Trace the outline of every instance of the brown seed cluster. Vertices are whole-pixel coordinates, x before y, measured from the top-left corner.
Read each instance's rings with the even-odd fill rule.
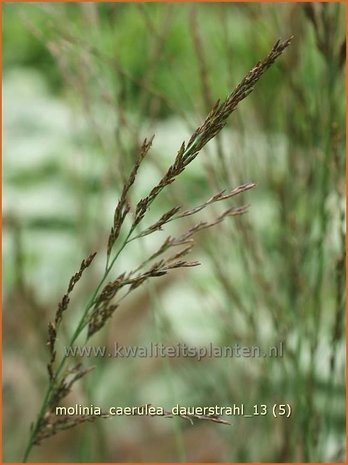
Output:
[[[175,207],[171,209],[162,215],[158,221],[134,237],[133,240],[142,237],[146,236],[156,231],[161,230],[164,225],[174,220],[181,218],[190,216],[195,214],[201,211],[210,205],[219,201],[228,199],[236,195],[255,187],[255,183],[248,183],[237,187],[230,192],[225,195],[225,190],[218,193],[214,195],[202,204],[178,214],[181,208],[180,206]]]
[[[151,147],[153,139],[153,136],[149,141],[145,139],[142,145],[132,170],[128,178],[123,187],[121,195],[115,210],[113,223],[109,237],[108,241],[107,250],[107,256],[109,257],[114,244],[119,236],[121,228],[126,217],[130,209],[130,206],[127,197],[130,189],[134,182],[141,163]]]
[[[56,355],[55,344],[57,336],[57,332],[61,322],[64,313],[67,309],[70,301],[70,295],[74,288],[77,282],[80,280],[85,269],[89,267],[96,255],[96,252],[90,255],[85,259],[81,263],[80,268],[78,272],[74,274],[70,280],[67,291],[58,305],[58,309],[57,309],[54,322],[50,322],[48,325],[48,337],[47,344],[49,348],[51,358],[47,367],[49,375],[50,380],[52,381],[54,377],[53,365],[55,361]]]
[[[93,335],[101,329],[119,306],[119,303],[112,303],[112,301],[121,289],[128,286],[127,295],[151,278],[163,276],[171,270],[178,268],[185,268],[197,266],[201,263],[194,261],[188,261],[182,259],[192,250],[193,244],[192,236],[203,230],[211,227],[219,223],[229,216],[241,215],[246,212],[247,206],[241,207],[231,207],[226,210],[211,222],[202,221],[189,229],[184,233],[177,237],[173,237],[169,236],[161,246],[137,268],[127,273],[123,273],[114,280],[105,285],[96,301],[90,314],[86,316],[88,324],[88,338]],[[222,191],[212,197],[202,204],[194,208],[175,216],[181,207],[175,207],[163,214],[158,221],[133,238],[132,240],[148,235],[162,229],[163,226],[171,221],[195,214],[213,203],[231,198],[254,187],[255,183],[248,183],[240,186],[226,194]],[[150,266],[147,271],[138,272],[156,258],[164,255],[170,248],[189,244],[189,245],[173,255],[157,261]]]
[[[275,43],[270,52],[265,59],[256,64],[243,79],[230,95],[221,103],[218,100],[215,105],[201,126],[192,135],[187,145],[183,143],[178,152],[175,160],[166,173],[157,185],[153,187],[148,196],[140,200],[136,207],[136,214],[133,226],[133,230],[142,220],[148,208],[165,186],[171,184],[197,156],[201,149],[212,139],[217,135],[226,124],[228,118],[240,102],[248,96],[253,90],[256,83],[266,71],[290,44],[292,37],[284,41],[279,40]]]
[[[218,100],[213,108],[204,122],[193,134],[188,144],[188,152],[184,158],[185,163],[190,163],[196,156],[199,151],[213,138],[217,135],[226,124],[227,119],[236,108],[238,104],[252,92],[256,83],[266,71],[290,44],[293,37],[283,41],[279,40],[275,43],[266,58],[256,64],[236,87],[232,92],[222,103]]]
[[[193,236],[201,231],[217,225],[230,216],[240,215],[246,212],[247,206],[236,207],[230,206],[214,219],[209,221],[200,221],[176,237],[168,236],[161,246],[137,267],[131,271],[123,273],[103,286],[104,282],[119,254],[131,241],[151,234],[162,229],[169,222],[193,215],[200,212],[216,202],[225,201],[254,187],[254,183],[244,184],[228,192],[222,191],[214,195],[200,205],[181,212],[181,206],[176,206],[163,213],[158,220],[148,227],[137,233],[133,234],[149,211],[149,207],[165,187],[171,184],[197,156],[201,149],[221,131],[230,115],[244,98],[252,92],[256,83],[267,69],[272,65],[290,43],[291,39],[283,41],[277,41],[265,59],[256,64],[229,96],[222,103],[218,101],[201,126],[195,131],[187,144],[182,144],[173,163],[159,182],[152,188],[147,196],[138,201],[134,209],[134,215],[127,237],[114,257],[111,257],[115,244],[119,241],[121,229],[131,208],[129,197],[129,192],[135,181],[140,165],[151,147],[153,138],[144,141],[128,178],[125,182],[114,212],[113,222],[108,240],[106,253],[107,257],[105,273],[83,315],[74,338],[80,334],[81,329],[87,327],[87,338],[91,337],[103,327],[118,307],[122,299],[150,279],[164,276],[170,271],[178,268],[195,267],[199,262],[185,260],[193,246]],[[49,387],[42,409],[32,430],[30,447],[61,431],[87,421],[93,421],[101,416],[85,415],[87,416],[57,418],[54,413],[55,408],[70,392],[74,383],[86,375],[92,369],[85,369],[80,364],[68,370],[63,371],[64,357],[58,369],[53,369],[56,358],[55,344],[59,327],[70,300],[70,295],[85,270],[92,262],[96,254],[94,253],[82,261],[79,271],[70,280],[67,291],[58,306],[54,321],[48,325],[48,345],[50,353],[50,360],[48,365]],[[191,423],[193,419],[206,420],[221,423],[228,423],[218,417],[193,416],[187,418]],[[179,247],[180,251],[172,252],[173,247]],[[170,412],[166,412],[164,416],[171,417]]]
[[[59,432],[70,428],[87,421],[93,421],[100,417],[105,417],[105,414],[96,416],[92,415],[68,416],[57,417],[55,413],[55,409],[70,392],[74,383],[94,369],[90,368],[84,369],[80,363],[65,372],[58,384],[54,385],[43,415],[35,428],[36,429],[34,437],[33,444],[39,445],[42,440],[54,435]]]

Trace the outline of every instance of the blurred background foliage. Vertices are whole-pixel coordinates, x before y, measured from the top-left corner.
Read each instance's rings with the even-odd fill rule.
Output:
[[[117,198],[143,138],[156,133],[153,149],[135,185],[134,200],[146,194],[172,161],[181,144],[203,120],[217,98],[224,98],[256,62],[264,57],[278,37],[296,36],[291,46],[231,117],[227,126],[171,188],[153,206],[153,219],[176,203],[191,207],[220,190],[232,188],[243,182],[256,181],[257,187],[242,200],[250,204],[250,213],[202,234],[193,254],[204,263],[198,270],[180,271],[138,290],[123,306],[95,344],[147,344],[151,341],[171,345],[180,341],[192,345],[275,345],[283,341],[286,347],[283,359],[150,359],[84,360],[97,368],[71,398],[71,404],[122,405],[218,405],[289,402],[294,410],[291,419],[235,417],[230,427],[202,422],[192,426],[180,419],[124,417],[81,426],[46,441],[32,456],[33,461],[279,461],[345,461],[345,418],[344,375],[345,239],[345,84],[344,4],[209,4],[39,3],[35,4],[3,4],[3,117],[4,121],[3,166],[4,342],[4,461],[18,461],[47,382],[46,332],[57,304],[80,260],[96,249],[102,257]],[[101,258],[79,284],[63,331],[67,339],[104,266]],[[140,261],[162,237],[137,242],[122,256],[117,273]]]

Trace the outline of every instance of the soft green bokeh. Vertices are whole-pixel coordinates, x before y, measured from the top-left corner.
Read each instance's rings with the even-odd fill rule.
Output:
[[[91,359],[83,362],[97,367],[69,397],[70,404],[141,405],[149,402],[169,408],[174,405],[226,405],[243,402],[250,408],[257,403],[291,402],[293,413],[289,420],[259,417],[254,419],[232,418],[232,427],[206,422],[190,423],[184,420],[124,417],[81,426],[52,438],[33,450],[32,460],[81,462],[134,461],[251,462],[344,461],[344,314],[344,262],[344,131],[345,111],[344,78],[339,52],[344,32],[344,6],[313,4],[318,20],[325,19],[326,51],[320,50],[315,30],[302,4],[67,4],[9,4],[3,6],[3,80],[4,346],[4,461],[20,461],[31,421],[35,419],[47,381],[47,323],[53,319],[58,302],[82,259],[96,249],[99,256],[75,291],[58,344],[60,349],[71,335],[84,306],[103,271],[105,247],[123,177],[131,170],[140,140],[155,133],[153,148],[140,170],[132,194],[133,205],[150,191],[172,162],[180,146],[202,122],[216,99],[225,97],[252,66],[268,52],[276,39],[294,34],[293,43],[232,116],[217,141],[212,141],[189,167],[152,206],[146,226],[175,204],[182,204],[184,209],[196,206],[221,189],[228,190],[244,182],[255,181],[258,187],[233,201],[236,205],[250,203],[249,213],[240,219],[233,218],[199,236],[191,258],[201,260],[202,266],[150,282],[127,299],[108,326],[91,341],[96,344],[148,344],[152,341],[170,345],[180,341],[192,345],[259,345],[266,347],[285,341],[287,350],[283,359],[231,359],[193,360]],[[118,261],[113,277],[143,261],[168,234],[182,233],[190,223],[170,224],[165,231],[132,243]],[[214,218],[224,207],[220,205],[198,215],[196,221]]]

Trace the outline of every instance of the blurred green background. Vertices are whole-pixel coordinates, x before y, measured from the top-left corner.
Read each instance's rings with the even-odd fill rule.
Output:
[[[136,290],[93,343],[109,345],[184,342],[191,346],[242,344],[267,347],[283,341],[286,347],[283,359],[150,359],[84,360],[97,367],[69,398],[69,404],[138,405],[149,403],[170,409],[174,405],[210,405],[291,403],[293,411],[290,419],[232,417],[231,427],[207,422],[190,423],[181,419],[126,417],[82,425],[46,441],[32,453],[31,461],[80,462],[156,461],[227,462],[320,462],[345,460],[345,336],[344,332],[345,284],[345,132],[345,37],[343,4],[180,4],[116,3],[3,4],[3,131],[4,383],[4,461],[19,461],[47,384],[47,326],[70,279],[84,257],[98,249],[100,258],[77,288],[59,342],[64,345],[103,270],[103,256],[117,198],[143,138],[156,134],[153,146],[134,186],[134,202],[149,192],[173,160],[182,142],[188,139],[219,97],[223,99],[252,67],[267,54],[276,39],[294,35],[293,43],[230,118],[227,126],[153,206],[149,225],[173,205],[195,206],[217,192],[253,180],[257,188],[232,202],[251,204],[248,214],[238,219],[232,218],[200,236],[191,258],[201,260],[202,266],[185,272],[181,270]],[[114,276],[147,257],[166,233],[179,233],[190,221],[171,225],[165,232],[131,244],[122,256]],[[199,218],[212,219],[223,207],[204,212]]]

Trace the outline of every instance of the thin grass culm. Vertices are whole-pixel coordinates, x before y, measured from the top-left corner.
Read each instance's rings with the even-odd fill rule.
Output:
[[[153,138],[145,139],[139,150],[133,167],[123,186],[114,214],[113,221],[106,247],[106,258],[104,271],[96,287],[85,306],[69,341],[71,346],[83,333],[88,340],[104,327],[125,298],[134,290],[151,279],[161,277],[175,269],[199,266],[200,262],[186,259],[192,249],[194,236],[202,230],[213,227],[229,217],[244,214],[247,210],[247,206],[228,206],[213,220],[200,219],[196,224],[177,236],[168,236],[160,246],[144,261],[132,270],[123,272],[111,278],[110,276],[120,255],[133,241],[160,231],[169,223],[201,212],[207,207],[217,202],[226,202],[234,197],[251,189],[256,185],[252,182],[245,183],[231,190],[222,191],[212,195],[208,200],[196,206],[184,209],[176,205],[164,213],[148,227],[142,227],[144,218],[148,219],[150,206],[166,187],[173,183],[202,150],[225,126],[228,118],[242,100],[249,95],[260,78],[290,44],[291,38],[275,43],[267,57],[255,65],[224,101],[216,103],[202,124],[192,135],[188,142],[181,145],[173,162],[159,182],[153,186],[149,193],[133,205],[130,201],[130,191],[137,178],[138,171],[151,147]],[[32,425],[28,442],[23,458],[23,462],[27,461],[34,445],[39,445],[44,439],[84,422],[92,422],[102,417],[108,417],[106,413],[97,416],[89,415],[70,417],[56,417],[55,409],[70,392],[74,384],[90,372],[92,368],[85,368],[81,364],[69,365],[67,355],[59,357],[56,343],[61,324],[70,302],[70,295],[86,269],[91,265],[97,253],[92,253],[82,261],[79,271],[70,279],[67,290],[59,304],[53,321],[49,323],[47,345],[49,350],[48,375],[48,385],[36,420]],[[219,418],[213,417],[212,421],[224,423]]]

